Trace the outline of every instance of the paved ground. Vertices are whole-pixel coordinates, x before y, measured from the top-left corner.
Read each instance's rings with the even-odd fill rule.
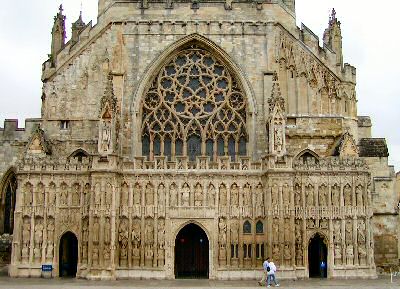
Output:
[[[172,281],[140,280],[97,281],[92,281],[72,279],[60,279],[18,278],[0,277],[0,289],[11,289],[107,289],[116,288],[121,289],[128,288],[126,289],[143,288],[162,289],[166,288],[171,289],[182,289],[186,288],[190,289],[215,288],[229,289],[236,288],[260,289],[266,287],[259,287],[255,281],[221,281],[199,280],[176,280]],[[319,280],[319,279],[299,281],[282,281],[280,288],[299,289],[314,288],[337,289],[400,289],[400,277],[394,278],[394,283],[390,283],[390,278],[384,277],[376,280]]]

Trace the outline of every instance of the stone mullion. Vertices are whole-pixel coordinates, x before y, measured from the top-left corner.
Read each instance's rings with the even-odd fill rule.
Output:
[[[115,236],[114,232],[117,232],[116,227],[117,205],[117,197],[121,191],[122,188],[119,185],[115,177],[114,178],[114,186],[112,186],[113,190],[111,209],[110,216],[110,228],[111,232],[109,232],[110,236],[110,244],[108,244],[110,251],[110,261],[112,262],[110,265],[112,274],[110,275],[115,275]],[[128,267],[129,265],[129,259],[128,261]],[[128,243],[128,247],[129,249],[129,245]],[[129,258],[129,254],[128,252],[128,256]]]
[[[143,267],[145,266],[145,240],[145,218],[143,213],[146,209],[145,196],[145,190],[146,182],[140,182],[141,192],[141,208],[140,225],[141,235],[140,254],[140,266]]]
[[[301,222],[303,234],[302,238],[303,240],[303,263],[305,268],[309,268],[308,261],[308,241],[306,211],[305,189],[305,187],[304,177],[302,174],[301,179],[301,194],[302,198],[303,216]]]
[[[314,202],[314,210],[316,214],[315,218],[316,224],[314,225],[318,228],[319,228],[320,220],[320,215],[318,198],[319,196],[319,182],[313,182],[314,188],[313,192]]]

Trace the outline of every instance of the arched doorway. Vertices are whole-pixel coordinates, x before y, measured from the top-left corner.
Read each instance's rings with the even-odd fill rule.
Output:
[[[327,247],[324,241],[324,237],[317,234],[310,240],[308,248],[308,253],[309,275],[310,278],[327,278]],[[322,260],[325,264],[325,269],[321,270],[321,265]]]
[[[15,203],[16,199],[17,181],[14,171],[11,168],[5,175],[4,181],[0,185],[0,199],[2,200],[0,203],[0,234],[13,234],[14,217]]]
[[[209,241],[204,230],[197,225],[193,224],[189,224],[181,229],[176,238],[175,243],[175,278],[208,278],[209,270]]]
[[[77,272],[78,252],[78,241],[75,235],[70,232],[66,232],[62,237],[60,241],[59,254],[59,277],[75,277]]]

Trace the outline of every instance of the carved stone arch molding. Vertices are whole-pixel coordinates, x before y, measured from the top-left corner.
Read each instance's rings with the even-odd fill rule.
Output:
[[[136,132],[131,135],[133,146],[132,156],[142,155],[142,135],[141,126],[142,120],[141,109],[144,97],[163,67],[167,65],[170,61],[182,51],[193,45],[195,45],[206,51],[218,60],[233,77],[243,94],[247,106],[246,109],[247,119],[245,125],[247,132],[247,155],[252,155],[255,151],[255,125],[256,107],[257,107],[255,95],[250,83],[243,70],[231,58],[222,48],[207,38],[195,33],[182,38],[163,50],[147,68],[144,72],[135,91],[132,96],[133,97],[131,110],[132,116],[132,132]]]
[[[0,235],[4,233],[12,234],[14,226],[14,214],[17,195],[18,182],[17,181],[16,170],[13,166],[5,172],[3,176],[0,180],[0,198],[2,201],[0,205]]]
[[[320,230],[313,230],[308,233],[308,245],[314,237],[318,234],[323,240],[324,244],[329,248],[329,238],[326,233],[325,233]]]

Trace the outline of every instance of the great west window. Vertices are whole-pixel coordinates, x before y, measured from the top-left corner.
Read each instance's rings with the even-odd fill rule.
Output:
[[[144,98],[142,112],[142,155],[152,157],[162,155],[171,158],[175,156],[188,156],[190,161],[195,161],[196,156],[209,156],[212,160],[219,156],[230,156],[234,161],[239,156],[246,155],[246,145],[248,137],[246,126],[246,116],[247,106],[245,97],[238,83],[224,64],[216,57],[206,50],[195,46],[191,46],[175,55],[160,71],[153,81]]]

